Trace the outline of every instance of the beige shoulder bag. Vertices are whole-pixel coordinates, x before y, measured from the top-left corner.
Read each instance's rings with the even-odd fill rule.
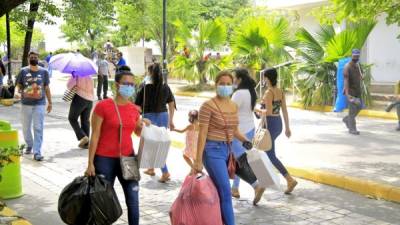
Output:
[[[267,151],[271,150],[272,146],[272,142],[270,133],[268,129],[267,128],[266,117],[264,116],[262,116],[262,118],[257,129],[253,140],[253,144],[254,148],[255,148],[262,151]]]

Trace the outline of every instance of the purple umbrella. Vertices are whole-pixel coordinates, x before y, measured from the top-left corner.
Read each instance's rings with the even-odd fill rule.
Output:
[[[89,59],[78,53],[62,53],[64,54],[59,54],[52,57],[50,60],[49,64],[51,68],[59,71],[63,73],[73,74],[73,71],[75,75],[82,76],[86,76],[90,75],[97,74],[97,67],[91,59]]]

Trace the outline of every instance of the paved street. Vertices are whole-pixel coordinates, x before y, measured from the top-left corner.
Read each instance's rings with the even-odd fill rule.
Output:
[[[366,118],[360,119],[360,128],[362,135],[358,137],[349,136],[346,132],[339,116],[335,114],[323,114],[298,110],[290,110],[293,137],[289,141],[283,137],[278,138],[278,154],[285,164],[293,166],[322,168],[359,177],[364,177],[399,185],[400,171],[399,133],[393,133],[394,121],[373,120]],[[253,192],[248,184],[241,185],[241,200],[234,200],[237,224],[383,224],[400,224],[400,204],[370,199],[360,195],[335,188],[306,181],[299,179],[299,184],[293,195],[287,196],[269,189],[258,207],[253,207],[251,203]],[[49,224],[54,225],[62,224],[57,213],[57,205],[58,195],[64,186],[75,177],[83,174],[87,164],[87,151],[78,149],[74,134],[67,120],[68,105],[62,102],[59,95],[63,89],[58,88],[53,92],[59,96],[54,99],[54,111],[46,119],[43,153],[46,158],[44,162],[39,163],[32,161],[30,157],[24,156],[22,160],[22,168],[24,191],[25,195],[21,198],[7,201],[8,205],[30,220],[35,225]],[[168,210],[179,191],[182,181],[189,170],[183,160],[181,150],[171,148],[168,161],[173,180],[167,184],[159,184],[156,179],[144,176],[140,184],[140,200],[141,224],[169,224]],[[177,97],[178,109],[175,122],[177,127],[184,127],[187,122],[187,110],[199,107],[204,99]],[[0,118],[10,121],[16,129],[20,129],[19,104],[12,107],[0,107]],[[123,196],[121,188],[118,184],[116,189],[120,199],[123,203]],[[126,214],[115,224],[127,224]],[[173,139],[183,141],[183,135],[173,134]],[[20,133],[20,141],[24,140]]]

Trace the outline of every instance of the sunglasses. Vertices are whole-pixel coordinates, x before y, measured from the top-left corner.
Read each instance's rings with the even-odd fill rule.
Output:
[[[135,86],[135,84],[130,82],[123,82],[119,85]]]

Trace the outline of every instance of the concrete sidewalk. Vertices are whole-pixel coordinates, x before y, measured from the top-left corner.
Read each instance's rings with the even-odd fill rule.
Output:
[[[367,199],[360,196],[322,185],[315,184],[299,179],[299,186],[291,197],[268,189],[258,207],[254,207],[250,204],[254,193],[249,185],[242,183],[241,188],[241,199],[233,201],[237,224],[253,225],[258,224],[263,225],[270,224],[275,225],[322,224],[381,225],[398,224],[400,217],[397,213],[400,209],[400,205]],[[57,209],[58,196],[64,186],[70,182],[74,177],[82,175],[87,163],[87,150],[82,150],[75,147],[74,135],[67,123],[57,123],[53,122],[46,124],[44,152],[46,160],[39,163],[32,160],[30,156],[23,156],[22,163],[23,184],[25,195],[21,198],[7,201],[8,205],[30,221],[34,225],[41,225],[46,224],[59,225],[63,224],[58,216]],[[189,170],[182,157],[181,149],[171,148],[167,162],[172,175],[172,181],[166,184],[157,183],[158,177],[151,178],[143,175],[140,185],[140,224],[150,224],[159,225],[170,224],[168,214],[170,207],[177,196],[183,180]],[[126,207],[121,186],[116,181],[116,190],[125,214],[114,224],[127,224]],[[138,138],[134,138],[136,147]]]
[[[358,122],[361,136],[349,136],[341,120],[342,114],[313,112],[290,108],[290,118],[293,136],[289,141],[282,135],[277,139],[277,155],[289,167],[311,171],[320,170],[338,175],[342,180],[347,176],[382,183],[400,188],[400,133],[394,131],[395,125],[394,121],[366,118],[359,118]],[[300,180],[299,188],[295,192],[295,196],[289,197],[276,192],[268,191],[260,207],[254,208],[250,205],[252,191],[248,185],[242,185],[241,191],[244,198],[235,202],[238,224],[400,224],[400,205],[386,202],[372,200],[333,188]],[[76,148],[77,142],[67,119],[69,104],[62,102],[60,98],[63,91],[61,84],[57,84],[54,93],[58,95],[54,100],[54,111],[46,116],[46,124],[43,151],[47,161],[38,164],[27,157],[22,158],[25,197],[6,202],[21,215],[31,220],[34,225],[51,224],[61,224],[57,212],[57,198],[62,188],[76,176],[82,175],[87,163],[87,152]],[[181,148],[185,137],[177,133],[171,134],[177,148],[172,149],[169,158],[173,181],[167,185],[158,184],[155,180],[145,177],[141,183],[141,207],[143,218],[140,224],[167,224],[168,209],[177,195],[180,185],[188,170],[181,156]],[[175,127],[182,128],[187,125],[187,111],[199,108],[204,98],[177,97],[178,110],[175,117]],[[21,129],[18,104],[12,107],[0,107],[0,118],[10,121],[16,129]],[[315,174],[311,174],[316,182],[322,182]],[[126,224],[125,216],[116,224]],[[124,198],[119,186],[120,201]]]

